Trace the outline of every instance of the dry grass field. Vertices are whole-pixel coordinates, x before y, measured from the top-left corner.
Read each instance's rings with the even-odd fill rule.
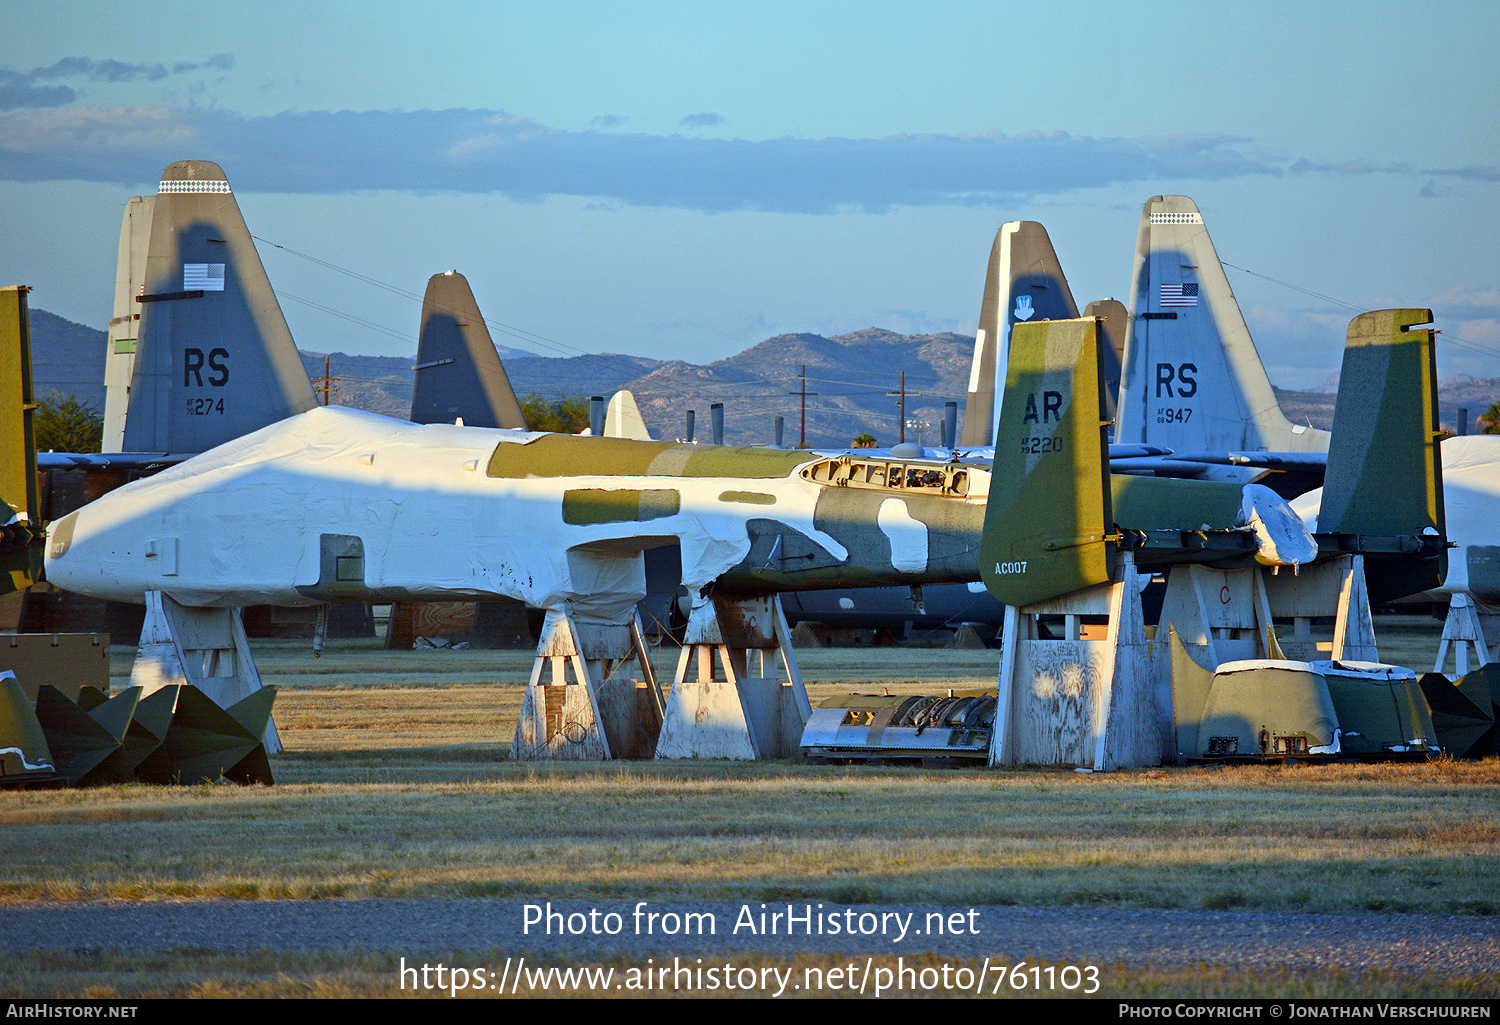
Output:
[[[528,652],[456,651],[385,652],[374,642],[335,642],[316,663],[304,642],[264,641],[255,644],[263,678],[282,687],[275,713],[287,751],[272,760],[276,786],[120,787],[0,794],[0,901],[438,897],[687,900],[825,900],[843,904],[1038,905],[1327,912],[1395,911],[1485,917],[1500,911],[1500,762],[1160,769],[1095,775],[1055,770],[941,770],[719,762],[513,763],[505,760],[531,658]],[[907,648],[800,650],[812,700],[852,690],[915,693],[992,684],[998,652]],[[390,980],[369,981],[361,954],[301,958],[302,969],[276,978],[237,971],[242,958],[205,954],[179,962],[154,992],[259,995],[388,993]],[[8,994],[83,993],[90,972],[72,955],[54,952],[15,959],[0,975]],[[1205,968],[1178,978],[1138,979],[1139,995],[1230,994],[1236,985]],[[1415,621],[1400,630],[1417,669],[1430,668],[1437,626]],[[129,676],[130,651],[113,656],[117,685]],[[1344,995],[1380,987],[1362,975]],[[1257,992],[1305,985],[1289,976]],[[657,668],[670,674],[671,650]]]

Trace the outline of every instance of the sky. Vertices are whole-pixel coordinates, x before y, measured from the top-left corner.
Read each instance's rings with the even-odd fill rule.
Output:
[[[129,197],[154,192],[161,168],[178,159],[213,159],[226,171],[300,348],[414,356],[420,294],[433,272],[464,271],[497,342],[548,355],[613,352],[708,363],[782,332],[974,331],[990,244],[1003,221],[1030,219],[1046,225],[1079,304],[1111,295],[1126,301],[1141,203],[1154,194],[1188,194],[1198,203],[1274,384],[1311,388],[1337,369],[1351,308],[1432,307],[1440,330],[1439,375],[1500,376],[1500,8],[1491,3],[902,3],[380,3],[0,3],[12,38],[0,71],[0,281],[33,286],[30,304],[101,329],[110,317],[121,212]]]

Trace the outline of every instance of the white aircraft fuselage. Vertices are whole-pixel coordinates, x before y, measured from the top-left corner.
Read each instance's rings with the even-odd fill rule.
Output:
[[[47,552],[47,579],[72,592],[137,603],[151,590],[190,606],[307,605],[333,600],[476,600],[504,595],[541,608],[568,602],[579,612],[618,621],[645,590],[639,552],[661,544],[681,544],[684,583],[696,592],[709,585],[749,592],[978,579],[977,548],[989,475],[978,468],[874,460],[862,465],[882,479],[849,481],[849,461],[779,450],[726,448],[410,423],[342,407],[321,407],[283,421],[106,495],[52,525]]]

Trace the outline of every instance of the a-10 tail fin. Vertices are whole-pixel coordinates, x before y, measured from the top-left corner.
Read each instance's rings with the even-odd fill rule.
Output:
[[[151,214],[142,293],[134,298],[140,317],[123,441],[126,452],[199,453],[317,405],[310,382],[223,170],[209,161],[179,161],[164,169]]]
[[[961,447],[987,447],[995,443],[1012,330],[1017,324],[1076,318],[1079,313],[1045,228],[1034,221],[1007,222],[998,230],[990,255],[977,332],[962,431],[959,442]]]
[[[1282,412],[1197,206],[1185,196],[1156,196],[1145,202],[1135,252],[1125,370],[1115,441],[1161,446],[1182,453],[1209,452],[1321,452],[1328,448],[1328,433],[1291,423]]]
[[[1444,520],[1438,456],[1433,331],[1413,328],[1431,319],[1426,310],[1392,310],[1360,315],[1350,325],[1323,506],[1315,542],[1286,503],[1260,484],[1107,475],[1105,404],[1101,386],[1102,341],[1095,317],[1015,326],[980,552],[980,574],[993,597],[1006,604],[1027,605],[1110,580],[1117,551],[1129,548],[1148,566],[1180,563],[1300,565],[1333,555],[1363,553],[1372,604],[1435,587],[1441,578]]]
[[[1348,329],[1322,498],[1317,518],[1317,532],[1394,539],[1420,537],[1441,538],[1445,532],[1434,336],[1430,309],[1390,309],[1355,316]],[[1410,546],[1394,540],[1396,558],[1379,557],[1380,568],[1367,570],[1373,603],[1435,588],[1445,574],[1446,553],[1440,548],[1424,559],[1400,558]]]
[[[0,393],[0,449],[0,560],[0,593],[9,593],[33,584],[41,570],[41,531],[33,427],[33,401],[26,286],[0,287]]]
[[[1003,402],[997,434],[980,556],[981,577],[992,595],[1004,604],[1025,605],[1110,580],[1114,564],[1106,431],[1108,427],[1100,368],[1102,339],[1097,318],[1017,323],[1011,333]]]
[[[453,423],[457,419],[472,427],[527,429],[524,416],[466,277],[455,270],[431,276],[424,297],[410,420],[417,423]]]

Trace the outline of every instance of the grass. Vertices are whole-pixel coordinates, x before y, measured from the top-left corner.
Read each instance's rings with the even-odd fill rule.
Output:
[[[302,642],[256,642],[262,677],[282,686],[276,717],[288,750],[274,759],[275,788],[112,786],[84,791],[0,792],[0,899],[20,901],[433,897],[790,900],[937,905],[1043,905],[1319,912],[1383,911],[1478,916],[1500,912],[1500,762],[1161,769],[1095,775],[1051,770],[931,770],[770,762],[514,763],[505,760],[531,655],[525,652],[383,652],[369,642],[342,643],[314,664]],[[7,995],[400,996],[389,957],[355,953],[308,955],[174,951],[158,957],[93,951],[14,954],[0,980]],[[1415,978],[1385,973],[1264,973],[1254,981],[1209,965],[1169,972],[1106,973],[1103,996],[1472,996],[1497,990],[1493,976]],[[981,685],[992,680],[997,653],[914,649],[799,651],[813,700],[850,690],[912,692]],[[116,683],[129,676],[129,653],[116,653]],[[808,954],[790,964],[823,964]],[[868,678],[873,663],[889,678]]]
[[[275,760],[280,783],[272,788],[122,786],[83,791],[22,792],[0,796],[0,896],[8,899],[616,896],[643,899],[818,899],[945,904],[1073,904],[1138,907],[1490,914],[1500,878],[1500,831],[1493,814],[1500,791],[1500,762],[1411,765],[1178,769],[1098,775],[1038,771],[938,771],[767,763],[520,764],[494,760],[505,746],[476,746],[292,752]],[[300,735],[290,715],[283,724],[289,738]]]

